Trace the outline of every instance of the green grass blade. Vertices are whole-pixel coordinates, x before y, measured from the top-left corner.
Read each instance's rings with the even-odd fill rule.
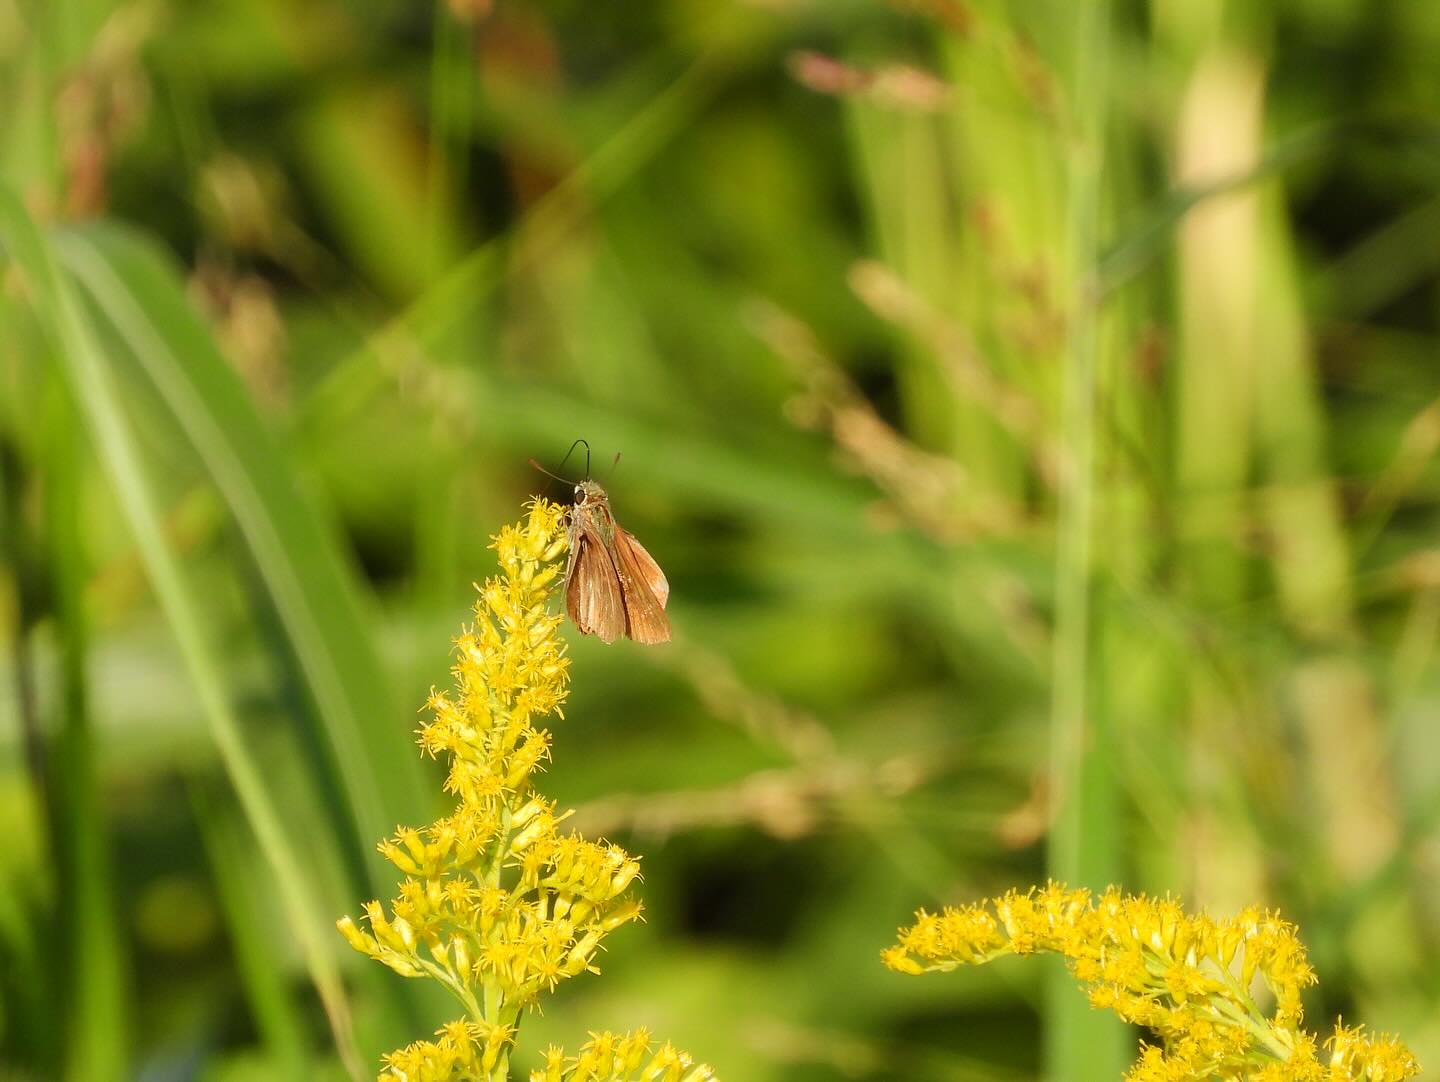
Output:
[[[53,1006],[65,988],[66,959],[54,946],[61,917],[56,902],[59,872],[54,866],[56,805],[47,768],[31,629],[39,618],[37,596],[42,593],[31,531],[24,509],[27,504],[22,464],[7,430],[0,434],[0,578],[9,603],[3,618],[6,651],[0,719],[15,732],[12,765],[14,781],[0,787],[0,816],[11,844],[0,852],[0,1061],[57,1074],[56,1064],[62,1063],[66,1020]]]
[[[150,245],[128,232],[99,228],[65,237],[58,245],[63,260],[114,326],[169,409],[237,522],[323,726],[323,739],[354,817],[348,835],[357,852],[369,852],[371,840],[400,822],[413,820],[425,805],[419,761],[396,709],[362,611],[345,573],[346,562],[295,484],[294,473],[255,411],[244,386],[185,299],[179,278]]]
[[[56,793],[54,830],[60,886],[59,899],[67,936],[66,1078],[99,1081],[128,1077],[126,961],[116,913],[113,874],[97,767],[86,673],[87,631],[82,592],[86,576],[81,520],[81,447],[73,408],[65,396],[56,393],[46,431],[46,529],[53,603],[61,650],[59,704],[63,716],[50,765]]]
[[[337,1044],[358,1078],[360,1071],[352,1044],[349,1007],[334,960],[333,933],[315,901],[315,893],[228,699],[219,662],[203,631],[202,608],[161,525],[161,510],[144,468],[135,436],[121,407],[110,364],[70,282],[62,274],[50,246],[12,190],[0,186],[0,229],[7,249],[26,279],[130,528],[153,589],[168,620],[193,681],[222,760],[284,900],[288,921],[302,948],[310,975],[323,1003]]]
[[[1063,404],[1063,458],[1057,526],[1054,680],[1051,707],[1051,788],[1056,804],[1047,858],[1052,878],[1095,889],[1119,878],[1119,793],[1109,764],[1096,692],[1088,677],[1094,661],[1093,536],[1094,532],[1097,359],[1099,348],[1098,301],[1093,289],[1098,258],[1108,95],[1106,73],[1111,18],[1109,3],[1087,5],[1074,14],[1072,105],[1079,131],[1070,162],[1066,238],[1069,324]],[[1112,1018],[1093,1010],[1066,970],[1055,967],[1047,988],[1046,1074],[1050,1078],[1080,1082],[1109,1082],[1123,1074],[1129,1058],[1124,1028]]]
[[[263,933],[269,921],[262,899],[258,897],[249,839],[224,800],[199,782],[190,787],[191,803],[203,840],[230,936],[238,974],[245,988],[248,1005],[279,1077],[300,1080],[311,1078],[305,1024],[288,990],[283,965]]]

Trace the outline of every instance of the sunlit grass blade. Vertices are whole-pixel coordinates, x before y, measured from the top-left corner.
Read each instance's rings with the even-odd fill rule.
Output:
[[[125,950],[119,925],[107,826],[100,787],[86,670],[87,630],[82,593],[86,576],[81,520],[81,444],[73,407],[57,385],[44,431],[49,438],[45,460],[47,561],[61,653],[58,704],[63,716],[49,769],[56,792],[54,829],[62,922],[69,931],[64,954],[68,963],[65,1078],[100,1082],[127,1077],[128,1012]]]
[[[221,666],[203,628],[202,605],[161,525],[161,510],[129,421],[122,408],[110,364],[70,282],[63,276],[49,243],[30,218],[19,199],[8,188],[0,187],[0,228],[6,248],[25,278],[134,538],[153,589],[169,623],[201,702],[220,756],[282,896],[290,928],[299,941],[340,1051],[358,1077],[360,1067],[353,1052],[349,1007],[332,954],[331,932],[306,871],[253,755],[245,741],[227,693]]]
[[[345,572],[346,561],[298,488],[294,473],[254,409],[245,388],[186,301],[178,278],[154,249],[133,234],[98,228],[65,237],[58,245],[62,260],[100,307],[171,412],[237,522],[323,727],[320,743],[331,757],[353,817],[346,831],[356,854],[370,849],[358,840],[417,817],[422,807],[419,763],[408,745],[408,728],[401,724],[361,608]]]

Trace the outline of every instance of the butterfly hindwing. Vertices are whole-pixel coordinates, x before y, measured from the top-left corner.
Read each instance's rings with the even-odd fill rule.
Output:
[[[617,525],[616,529],[617,547],[625,545],[634,559],[634,563],[638,571],[640,580],[648,586],[655,599],[663,609],[667,605],[669,593],[668,581],[658,564],[632,534]]]
[[[669,642],[671,635],[670,623],[664,611],[665,601],[668,597],[668,584],[656,563],[629,533],[616,526],[614,537],[615,560],[623,595],[626,634],[635,641],[645,644]]]

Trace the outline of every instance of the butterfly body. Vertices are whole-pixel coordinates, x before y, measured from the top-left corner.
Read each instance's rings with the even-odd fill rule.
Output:
[[[607,644],[623,636],[641,643],[654,644],[670,641],[671,627],[664,610],[669,594],[668,582],[656,562],[638,541],[616,522],[604,487],[587,479],[575,485],[575,501],[569,514],[569,556],[565,574],[566,612],[582,634],[594,634]]]

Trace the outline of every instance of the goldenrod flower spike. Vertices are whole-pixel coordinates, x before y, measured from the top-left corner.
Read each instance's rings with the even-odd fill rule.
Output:
[[[364,905],[367,930],[346,916],[337,925],[351,946],[404,976],[437,980],[464,1008],[465,1018],[443,1026],[432,1039],[386,1054],[380,1082],[501,1082],[509,1077],[509,1060],[524,1010],[562,981],[596,969],[595,959],[605,935],[641,916],[641,905],[627,893],[639,876],[639,862],[619,846],[589,841],[558,829],[565,816],[533,788],[534,777],[550,755],[550,734],[536,724],[549,715],[563,716],[569,663],[557,631],[562,618],[549,612],[566,548],[563,507],[537,498],[523,521],[506,527],[492,540],[502,572],[481,585],[472,625],[456,639],[455,689],[431,694],[418,742],[424,753],[449,760],[444,789],[459,801],[451,814],[422,829],[401,827],[377,848],[405,877],[388,910],[375,900]],[[573,1060],[553,1049],[537,1078],[610,1082],[633,1079],[696,1082],[713,1075],[667,1044],[652,1052],[646,1032],[628,1035],[596,1034]]]
[[[1175,900],[1123,894],[1113,887],[1099,897],[1054,883],[1022,893],[1014,891],[978,904],[932,914],[920,910],[914,925],[899,931],[898,942],[881,953],[885,965],[912,975],[983,963],[1005,954],[1060,953],[1096,1007],[1110,1008],[1126,1021],[1147,1027],[1160,1038],[1160,1045],[1146,1046],[1126,1077],[1133,1082],[1203,1082],[1210,1079],[1263,1082],[1399,1082],[1419,1074],[1420,1066],[1404,1045],[1389,1037],[1372,1037],[1339,1023],[1322,1050],[1314,1035],[1302,1028],[1301,990],[1317,981],[1293,926],[1276,915],[1252,907],[1227,920],[1187,914]],[[1256,1000],[1262,987],[1274,1004],[1267,1014]]]

